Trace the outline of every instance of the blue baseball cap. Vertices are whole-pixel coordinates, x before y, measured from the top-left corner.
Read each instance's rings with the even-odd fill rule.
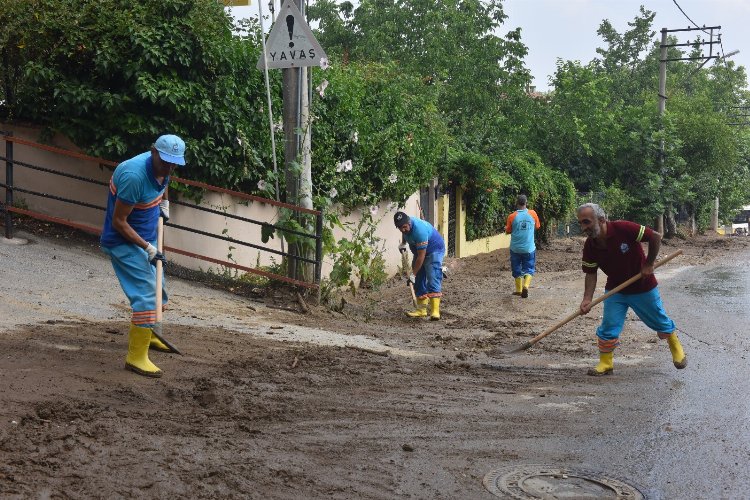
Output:
[[[161,135],[156,141],[154,145],[155,149],[158,151],[160,158],[164,161],[181,166],[185,165],[184,155],[185,151],[185,143],[181,138],[175,135]]]

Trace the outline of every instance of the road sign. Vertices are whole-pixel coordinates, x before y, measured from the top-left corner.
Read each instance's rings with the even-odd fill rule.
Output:
[[[326,58],[326,54],[314,36],[299,10],[292,0],[285,0],[279,12],[277,19],[270,32],[266,44],[266,58],[269,68],[294,68],[320,65],[321,58]],[[257,64],[257,69],[264,69],[264,59],[262,53]]]

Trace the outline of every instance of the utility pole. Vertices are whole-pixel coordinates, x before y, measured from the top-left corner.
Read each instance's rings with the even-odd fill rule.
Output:
[[[666,28],[661,29],[660,59],[659,78],[659,95],[658,106],[660,127],[662,122],[665,111],[667,98],[666,91],[667,50],[668,32]],[[662,184],[665,173],[664,170],[664,138],[662,137],[660,141],[659,156],[658,161],[660,174],[662,177]],[[657,217],[656,229],[660,234],[664,235],[664,213]]]
[[[720,55],[713,55],[713,44],[721,44],[721,34],[716,35],[718,40],[714,41],[714,30],[719,30],[722,26],[704,27],[700,28],[671,29],[661,28],[659,84],[659,94],[658,107],[660,122],[662,122],[665,113],[667,97],[666,92],[666,73],[668,61],[677,61],[688,60],[693,61],[704,60],[699,69],[711,59],[718,59]],[[665,212],[657,218],[656,228],[658,232],[669,237],[674,236],[676,230],[671,200],[667,200],[665,204]],[[695,47],[709,44],[709,56],[691,57],[668,58],[668,47]],[[697,40],[691,43],[684,43],[668,44],[668,34],[676,32],[689,32],[697,30],[702,31],[710,35],[710,41],[703,41]],[[663,136],[660,143],[658,162],[663,187],[667,173],[664,166],[665,160],[665,145]]]
[[[311,136],[311,125],[309,117],[308,67],[298,67],[286,68],[282,70],[283,125],[285,142],[285,173],[287,202],[306,208],[313,209],[312,200],[311,154],[310,142]],[[291,256],[286,274],[291,278],[298,279],[298,274],[305,272],[304,267],[311,267],[298,265],[295,256],[305,256],[301,249],[294,245],[289,245],[289,252]],[[292,0],[304,17],[305,15],[305,6],[302,0]]]
[[[312,189],[310,147],[310,137],[308,67],[322,65],[327,59],[325,52],[313,35],[304,16],[304,3],[300,0],[283,0],[282,4],[264,47],[264,51],[257,64],[258,69],[282,69],[282,92],[283,104],[282,117],[284,136],[286,202],[303,208],[312,209]],[[287,274],[290,278],[297,279],[300,271],[312,277],[313,266],[300,264],[298,257],[304,257],[300,247],[289,244]],[[297,212],[296,221],[312,233],[312,224]]]

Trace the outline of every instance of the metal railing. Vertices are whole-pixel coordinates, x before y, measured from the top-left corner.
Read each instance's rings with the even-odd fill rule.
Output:
[[[315,255],[314,259],[275,249],[263,245],[170,222],[166,226],[285,257],[295,262],[306,262],[314,265],[314,282],[300,280],[258,269],[202,255],[183,249],[165,246],[165,250],[189,257],[266,277],[266,278],[308,288],[319,288],[322,270],[322,249],[323,217],[322,211],[309,209],[206,184],[201,182],[171,176],[171,181],[218,193],[227,194],[239,199],[259,202],[311,215],[316,218],[315,234],[293,230],[269,223],[231,214],[185,201],[174,200],[170,203],[252,224],[273,228],[283,234],[287,233],[303,238],[313,240],[315,244]],[[95,162],[102,166],[115,168],[118,163],[15,137],[11,132],[0,131],[0,136],[5,142],[5,156],[0,156],[0,160],[4,160],[6,165],[5,183],[0,182],[0,187],[5,188],[5,203],[0,202],[0,209],[4,211],[5,238],[13,239],[14,227],[12,214],[16,213],[51,222],[64,225],[95,234],[101,234],[101,228],[91,226],[21,208],[14,206],[14,193],[18,192],[102,211],[106,211],[106,207],[82,201],[51,194],[16,185],[14,181],[14,167],[22,167],[41,172],[45,174],[59,176],[99,186],[108,187],[109,183],[14,159],[14,144],[19,144],[78,159]]]

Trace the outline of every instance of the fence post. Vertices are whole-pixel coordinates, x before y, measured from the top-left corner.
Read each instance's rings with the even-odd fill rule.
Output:
[[[323,242],[323,210],[321,209],[319,214],[316,217],[316,234],[317,238],[316,240],[315,261],[316,259],[315,268],[315,282],[320,284],[322,272]]]
[[[6,182],[5,217],[5,239],[13,239],[13,227],[12,212],[8,209],[13,206],[13,142],[6,137],[12,136],[14,132],[10,131],[5,133],[4,133],[6,144]]]

